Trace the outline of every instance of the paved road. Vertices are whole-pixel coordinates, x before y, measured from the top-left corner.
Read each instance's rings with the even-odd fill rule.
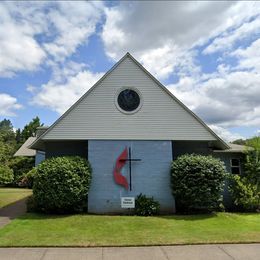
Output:
[[[12,219],[16,218],[26,213],[26,204],[27,198],[25,198],[18,201],[3,208],[0,208],[0,228],[10,223]]]
[[[243,244],[237,245],[203,245],[181,246],[164,246],[142,247],[133,247],[89,248],[0,248],[0,260],[48,260],[52,259],[59,260],[136,260],[153,260],[157,259],[164,260],[184,260],[188,259],[197,260],[260,260],[260,244]]]

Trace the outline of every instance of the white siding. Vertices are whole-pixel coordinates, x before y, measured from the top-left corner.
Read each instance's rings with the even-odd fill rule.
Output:
[[[81,139],[140,140],[216,140],[216,137],[191,114],[186,110],[167,93],[146,73],[130,58],[127,57],[95,87],[71,110],[60,120],[43,136],[42,140],[48,140],[71,139],[69,140]],[[141,108],[137,113],[129,115],[123,114],[116,108],[115,101],[115,97],[118,90],[123,87],[135,87],[140,91],[143,99],[143,104]]]

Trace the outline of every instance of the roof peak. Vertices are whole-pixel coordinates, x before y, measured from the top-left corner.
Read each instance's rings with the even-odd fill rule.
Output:
[[[115,70],[118,66],[128,58],[132,60],[137,66],[155,82],[160,87],[180,105],[185,110],[190,114],[204,127],[216,138],[216,140],[220,141],[220,145],[222,149],[226,149],[229,148],[228,144],[227,144],[217,135],[196,115],[189,109],[179,100],[161,83],[149,72],[144,68],[142,64],[133,57],[130,53],[131,52],[126,52],[126,54],[108,71],[101,78],[76,102],[59,118],[34,142],[31,146],[33,148],[35,147],[36,143],[46,136],[63,118],[67,116],[67,114],[71,112],[78,104],[84,100],[86,96],[96,88],[105,78],[109,76],[111,72]]]

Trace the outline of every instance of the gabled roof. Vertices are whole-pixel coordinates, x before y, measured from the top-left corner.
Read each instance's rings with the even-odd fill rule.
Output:
[[[22,146],[18,149],[14,155],[15,156],[34,156],[36,155],[36,151],[32,149],[28,148],[36,139],[36,137],[29,137]]]
[[[217,140],[216,145],[218,148],[223,149],[228,149],[229,147],[226,143],[207,126],[200,118],[189,109],[179,100],[164,86],[151,74],[129,53],[125,53],[127,54],[119,60],[101,79],[96,82],[93,87],[88,90],[82,97],[63,114],[54,124],[31,145],[30,148],[35,149],[44,149],[44,141],[48,135],[48,134],[52,132],[52,130],[76,108],[86,97],[110,75],[122,62],[128,58],[129,58],[149,77],[168,95],[177,103],[187,112],[204,128]]]

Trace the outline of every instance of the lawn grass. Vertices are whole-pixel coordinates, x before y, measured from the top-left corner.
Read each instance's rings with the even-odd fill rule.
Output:
[[[16,219],[2,229],[0,229],[0,246],[120,246],[143,245],[159,245],[182,244],[211,243],[219,243],[260,242],[260,214],[244,214],[222,213],[207,215],[199,215],[183,216],[179,215],[169,216],[148,217],[128,216],[73,215],[65,216],[54,216],[29,213],[17,219]]]
[[[1,208],[10,204],[14,203],[14,202],[22,199],[31,195],[32,193],[33,192],[29,189],[15,188],[6,188],[0,187],[0,208]]]

